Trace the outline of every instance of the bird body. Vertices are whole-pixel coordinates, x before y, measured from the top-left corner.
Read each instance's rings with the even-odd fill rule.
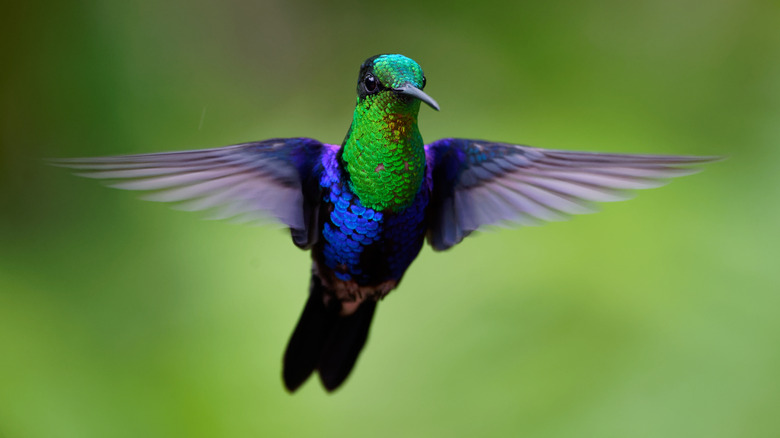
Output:
[[[370,208],[354,192],[347,176],[338,161],[338,154],[334,149],[328,148],[323,158],[324,166],[321,182],[323,201],[322,208],[323,219],[322,234],[313,252],[316,268],[328,285],[347,294],[346,298],[362,300],[365,294],[360,289],[375,288],[380,298],[393,288],[421,249],[425,235],[425,214],[430,194],[430,178],[426,178],[426,184],[420,184],[407,206],[400,210]]]
[[[115,180],[114,187],[133,190],[151,190],[150,200],[180,203],[179,207],[190,210],[214,210],[217,216],[250,219],[270,216],[289,227],[294,244],[311,251],[313,261],[308,301],[285,351],[282,380],[292,392],[317,371],[327,391],[338,388],[350,373],[364,345],[378,301],[396,287],[426,241],[436,250],[447,250],[478,228],[501,223],[535,224],[593,211],[593,202],[626,199],[626,190],[660,186],[664,179],[692,173],[691,165],[712,161],[714,157],[608,154],[551,150],[513,144],[464,139],[444,139],[425,145],[418,129],[417,116],[423,101],[438,111],[438,104],[422,91],[426,80],[418,63],[402,55],[377,55],[363,62],[358,79],[357,102],[351,126],[341,145],[326,144],[309,138],[276,139],[212,149],[127,156],[57,160],[54,164],[79,169],[84,176]]]

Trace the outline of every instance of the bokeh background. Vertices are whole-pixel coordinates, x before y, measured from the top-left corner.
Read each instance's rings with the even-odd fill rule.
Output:
[[[162,0],[14,2],[4,6],[1,20],[0,171],[0,438],[42,437],[455,436],[597,437],[774,437],[780,435],[780,232],[780,35],[778,2],[751,0],[605,0],[530,2],[339,2]],[[618,152],[729,155],[729,159],[628,202],[605,205],[601,213],[547,226],[479,233],[445,254],[424,249],[399,289],[379,306],[368,345],[347,385],[329,395],[312,379],[294,396],[284,392],[280,379],[281,355],[307,294],[309,255],[294,247],[284,230],[199,220],[198,215],[174,211],[43,164],[43,158],[136,153],[210,147],[272,137],[307,136],[340,143],[351,119],[358,66],[366,57],[394,51],[417,59],[426,71],[429,92],[443,106],[440,114],[423,107],[420,124],[426,140],[455,136],[511,141],[544,147]]]

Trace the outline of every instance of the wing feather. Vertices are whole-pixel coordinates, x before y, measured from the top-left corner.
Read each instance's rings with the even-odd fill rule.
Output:
[[[318,233],[310,225],[316,222],[314,205],[319,202],[319,184],[320,160],[323,147],[336,148],[308,138],[289,138],[242,144],[210,149],[107,157],[75,158],[52,160],[52,164],[77,170],[80,176],[106,180],[111,187],[128,190],[149,191],[143,198],[152,201],[177,203],[176,207],[187,211],[210,210],[210,218],[231,219],[239,221],[265,221],[272,218],[291,228],[295,243],[303,247],[311,247]]]
[[[631,190],[654,188],[665,184],[667,179],[694,173],[699,170],[693,166],[720,159],[715,157],[597,153],[543,149],[519,145],[463,139],[444,139],[425,146],[432,172],[433,188],[428,239],[434,249],[443,250],[456,244],[471,232],[485,226],[513,222],[522,225],[532,225],[544,221],[557,221],[566,219],[568,215],[589,213],[597,210],[594,203],[624,200],[632,196]]]

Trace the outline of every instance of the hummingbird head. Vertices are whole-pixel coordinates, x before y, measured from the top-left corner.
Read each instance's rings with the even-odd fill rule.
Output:
[[[384,54],[374,56],[368,59],[361,65],[357,88],[359,103],[368,100],[378,100],[413,104],[419,101],[425,102],[435,110],[439,110],[439,106],[434,99],[422,91],[426,82],[422,69],[414,60],[399,54]]]
[[[411,59],[397,54],[384,54],[369,58],[361,65],[357,86],[358,95],[352,122],[342,145],[340,158],[349,177],[349,186],[364,206],[378,211],[391,210],[396,212],[408,207],[419,192],[425,176],[426,158],[423,140],[418,128],[417,117],[422,101],[438,111],[438,104],[422,90],[425,85],[425,77],[419,65]]]

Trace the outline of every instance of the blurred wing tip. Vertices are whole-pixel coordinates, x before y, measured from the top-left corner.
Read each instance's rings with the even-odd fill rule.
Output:
[[[727,160],[730,156],[720,155],[704,155],[700,156],[694,155],[685,155],[676,157],[680,160],[678,162],[668,163],[672,166],[681,166],[686,169],[691,168],[688,166],[697,166],[704,165],[710,163],[718,162]]]
[[[705,162],[714,162],[727,160],[731,157],[727,155],[710,155],[708,156],[690,156],[691,158],[698,159],[698,161]]]
[[[102,157],[83,157],[61,158],[47,158],[43,160],[49,164],[62,167],[74,167],[83,165],[106,164],[113,163],[122,159],[122,156],[104,156]]]
[[[700,157],[703,159],[696,163],[697,164],[703,164],[719,162],[725,161],[731,158],[727,155],[714,155],[712,156],[706,156]]]
[[[69,159],[57,158],[44,158],[43,161],[45,164],[54,166],[59,167],[67,167],[67,160]]]
[[[50,165],[56,167],[65,168],[78,169],[85,164],[85,160],[78,158],[46,158],[42,160],[45,164]]]
[[[97,179],[101,179],[100,175],[92,172],[74,172],[73,175],[86,178]],[[61,166],[64,167],[66,166]]]

